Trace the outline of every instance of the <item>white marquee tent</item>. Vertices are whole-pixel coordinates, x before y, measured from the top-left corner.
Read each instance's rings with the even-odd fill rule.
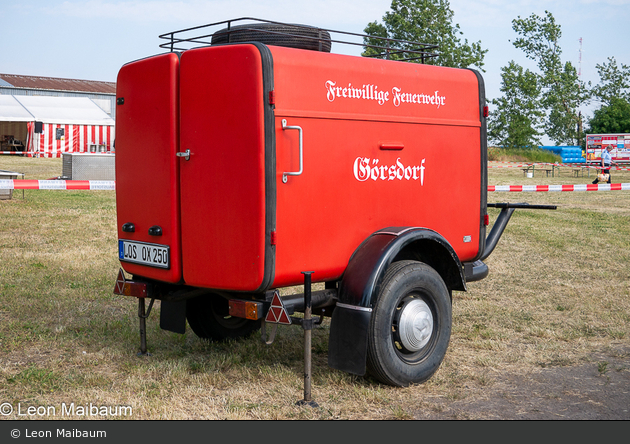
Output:
[[[99,151],[113,152],[114,136],[114,120],[90,99],[85,97],[16,96],[8,95],[0,95],[0,142],[3,142],[3,147],[9,146],[7,141],[20,141],[28,155],[44,157],[61,157],[62,152],[90,152],[90,145],[99,145]]]

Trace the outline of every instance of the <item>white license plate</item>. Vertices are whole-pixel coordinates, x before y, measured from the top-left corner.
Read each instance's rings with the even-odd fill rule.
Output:
[[[169,246],[156,244],[123,240],[119,240],[119,259],[123,261],[135,263],[149,266],[168,269],[170,267]]]

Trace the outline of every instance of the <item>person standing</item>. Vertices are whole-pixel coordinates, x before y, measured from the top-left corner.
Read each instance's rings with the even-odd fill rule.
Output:
[[[611,184],[610,168],[612,161],[612,157],[610,153],[612,150],[612,146],[608,145],[606,149],[602,151],[601,158],[601,166],[602,170],[601,174],[608,174],[608,178],[607,183]],[[591,183],[596,184],[599,182],[599,176]]]

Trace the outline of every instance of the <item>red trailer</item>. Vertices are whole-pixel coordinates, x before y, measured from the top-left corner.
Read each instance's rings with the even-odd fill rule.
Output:
[[[170,52],[125,64],[117,79],[116,199],[120,262],[133,279],[127,280],[121,270],[115,292],[139,297],[143,321],[145,297],[161,300],[161,328],[184,333],[186,321],[199,337],[219,340],[246,335],[271,322],[290,323],[292,312],[310,310],[301,296],[279,298],[276,289],[304,284],[306,274],[315,282],[325,282],[325,290],[312,293],[312,311],[330,317],[329,366],[361,375],[368,371],[383,383],[402,386],[426,380],[437,370],[446,352],[450,336],[452,291],[466,291],[467,282],[484,278],[489,271],[482,261],[493,249],[514,208],[506,208],[486,244],[487,206],[486,109],[483,79],[477,71],[330,53],[330,30],[260,21],[234,27],[236,20],[208,25],[222,27],[208,44],[181,36],[190,31],[206,32],[206,27],[166,34]],[[417,51],[425,58],[432,47],[419,45]],[[183,42],[198,44],[195,48],[177,51]]]

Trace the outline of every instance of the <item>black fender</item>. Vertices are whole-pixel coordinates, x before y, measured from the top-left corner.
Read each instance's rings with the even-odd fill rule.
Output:
[[[440,275],[450,290],[466,291],[466,281],[461,263],[453,248],[445,238],[435,231],[426,228],[410,227],[392,227],[375,232],[360,245],[351,257],[339,287],[338,301],[333,312],[329,341],[328,363],[330,367],[358,375],[364,375],[366,370],[367,338],[372,309],[379,293],[381,282],[386,270],[391,263],[400,260],[418,260],[434,268]]]

